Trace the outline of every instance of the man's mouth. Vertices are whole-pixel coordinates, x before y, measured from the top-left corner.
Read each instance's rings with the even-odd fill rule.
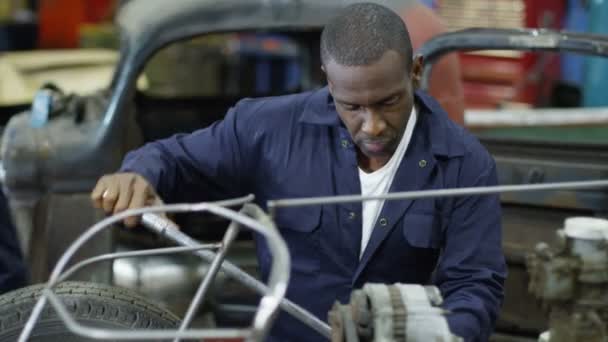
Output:
[[[380,153],[385,151],[390,141],[386,140],[366,140],[362,142],[366,150],[372,153]]]

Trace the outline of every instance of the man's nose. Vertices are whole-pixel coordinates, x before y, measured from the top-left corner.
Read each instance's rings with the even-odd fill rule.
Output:
[[[375,137],[380,136],[386,127],[386,123],[380,113],[371,110],[367,110],[365,116],[364,121],[361,128],[361,131],[368,136]]]

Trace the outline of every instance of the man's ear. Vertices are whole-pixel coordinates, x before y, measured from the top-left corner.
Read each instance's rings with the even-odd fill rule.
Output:
[[[421,55],[416,55],[413,59],[411,73],[411,78],[415,89],[418,89],[420,86],[422,73],[423,65],[423,56]]]
[[[328,89],[330,94],[332,93],[332,85],[331,81],[330,81],[328,76],[324,65],[322,65],[321,68],[325,75],[327,84],[328,85]]]

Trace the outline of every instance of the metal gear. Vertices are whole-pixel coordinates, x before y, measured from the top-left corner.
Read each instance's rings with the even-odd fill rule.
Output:
[[[384,284],[366,284],[362,289],[353,291],[349,304],[344,305],[337,302],[329,313],[329,319],[332,330],[332,342],[372,342],[376,341],[387,342],[413,342],[430,340],[449,342],[462,340],[450,333],[444,316],[445,312],[438,307],[442,302],[441,294],[436,287],[415,285],[401,284],[388,285]]]

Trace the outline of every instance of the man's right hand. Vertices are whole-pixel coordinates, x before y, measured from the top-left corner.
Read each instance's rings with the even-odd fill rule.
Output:
[[[128,209],[134,209],[141,208],[145,206],[163,204],[162,200],[156,193],[154,189],[145,178],[135,173],[117,173],[106,175],[100,178],[92,192],[91,197],[94,207],[102,209],[108,214],[115,214]],[[129,227],[136,226],[140,218],[138,217],[130,217],[124,220],[124,224]]]

